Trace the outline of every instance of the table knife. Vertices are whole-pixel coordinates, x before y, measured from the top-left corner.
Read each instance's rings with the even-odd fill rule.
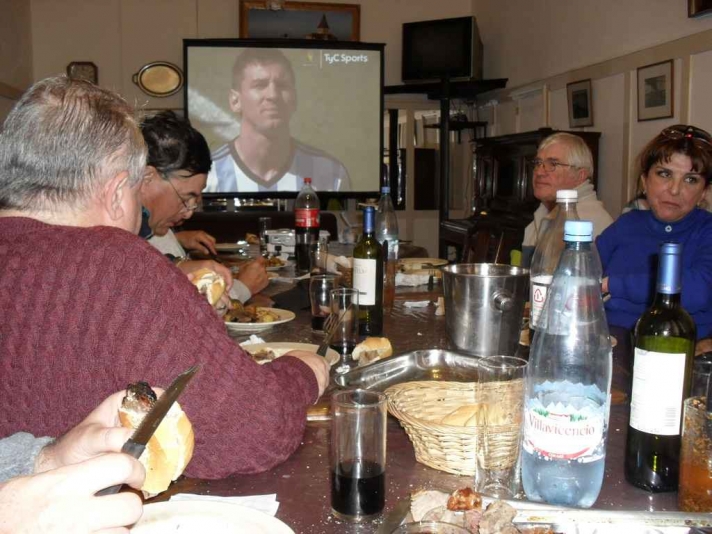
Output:
[[[197,364],[182,373],[175,379],[161,397],[156,402],[133,433],[131,437],[122,447],[121,452],[128,454],[137,459],[141,456],[148,442],[174,403],[187,385],[200,368]],[[122,483],[97,492],[96,496],[103,496],[117,493],[121,489]]]

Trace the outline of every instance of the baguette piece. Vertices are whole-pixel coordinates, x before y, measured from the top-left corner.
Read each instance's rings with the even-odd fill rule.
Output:
[[[354,348],[352,355],[353,359],[358,361],[360,366],[364,366],[381,359],[389,357],[394,353],[389,339],[384,337],[368,337]]]
[[[201,294],[205,295],[208,301],[213,307],[217,304],[224,293],[226,288],[225,280],[215,272],[207,268],[203,268],[193,272],[193,283]]]
[[[142,490],[150,498],[166,490],[172,481],[177,479],[183,472],[192,457],[194,446],[194,433],[190,422],[178,403],[175,401],[147,445],[139,460],[146,468],[146,478]],[[140,382],[129,385],[119,411],[119,419],[123,427],[136,429],[156,401],[156,395],[147,383]]]

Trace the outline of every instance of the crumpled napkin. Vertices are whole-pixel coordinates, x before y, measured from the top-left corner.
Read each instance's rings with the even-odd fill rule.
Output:
[[[203,495],[182,493],[171,496],[170,501],[210,501],[237,504],[249,507],[272,516],[276,515],[279,505],[276,494],[248,496],[236,496],[228,497],[209,495]]]
[[[264,339],[254,334],[253,334],[251,335],[250,335],[249,339],[244,341],[245,342],[240,343],[240,346],[255,344],[265,343]]]
[[[344,256],[336,256],[328,253],[327,258],[327,272],[338,274],[340,272],[337,266],[341,266],[347,269],[353,269],[353,258],[348,257]]]
[[[429,274],[409,274],[397,272],[395,279],[396,286],[407,286],[409,287],[427,284],[429,279]]]
[[[427,307],[430,303],[429,299],[422,301],[406,301],[404,302],[404,306],[408,308],[423,308]]]

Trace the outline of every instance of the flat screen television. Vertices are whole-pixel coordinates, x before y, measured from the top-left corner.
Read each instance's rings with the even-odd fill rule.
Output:
[[[329,41],[272,39],[184,40],[184,63],[186,78],[185,111],[192,124],[206,137],[213,156],[213,164],[204,193],[206,197],[239,197],[292,198],[302,187],[304,178],[312,177],[312,185],[326,197],[361,197],[377,195],[380,185],[383,141],[383,44]]]
[[[439,80],[444,78],[453,79],[482,79],[482,44],[480,39],[475,17],[454,18],[404,23],[402,34],[403,39],[402,54],[402,78],[404,82]]]

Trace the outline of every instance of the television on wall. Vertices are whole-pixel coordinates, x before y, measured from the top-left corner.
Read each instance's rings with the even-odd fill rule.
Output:
[[[383,45],[351,42],[273,39],[184,39],[184,63],[186,76],[185,111],[193,126],[205,136],[211,150],[213,163],[204,192],[205,196],[290,198],[300,190],[306,177],[311,178],[313,187],[327,197],[360,197],[377,195],[380,185],[383,139]]]
[[[407,82],[440,80],[445,78],[453,80],[470,80],[482,78],[482,45],[475,17],[454,18],[404,23],[402,34],[403,39],[402,54],[402,81]]]

